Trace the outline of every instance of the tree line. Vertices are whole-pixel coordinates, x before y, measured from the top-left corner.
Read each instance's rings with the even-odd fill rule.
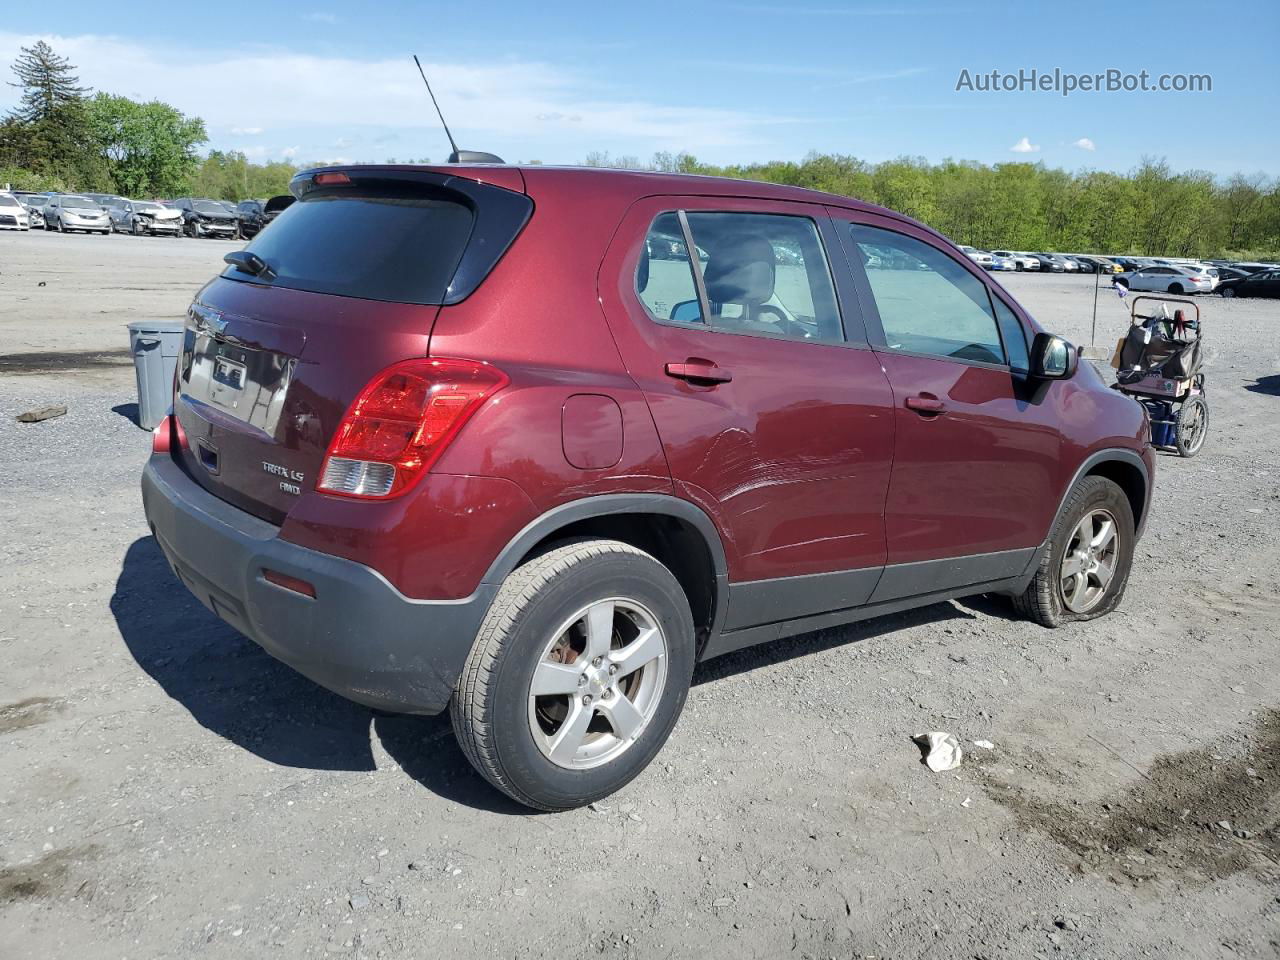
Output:
[[[934,164],[916,156],[874,164],[848,155],[812,153],[799,162],[775,161],[742,165],[707,165],[688,153],[657,152],[649,161],[594,151],[585,158],[586,165],[704,174],[789,184],[862,199],[913,216],[959,242],[983,248],[1180,256],[1280,257],[1280,182],[1261,174],[1237,174],[1221,181],[1206,171],[1175,171],[1163,160],[1147,158],[1129,173],[1063,170],[1025,162],[986,164],[949,160]],[[21,100],[0,123],[0,180],[18,189],[107,192],[142,198],[194,195],[234,201],[283,193],[299,167],[289,162],[252,163],[241,152],[198,151],[208,140],[204,122],[160,101],[142,102],[81,87],[73,65],[43,41],[22,49],[13,69]]]

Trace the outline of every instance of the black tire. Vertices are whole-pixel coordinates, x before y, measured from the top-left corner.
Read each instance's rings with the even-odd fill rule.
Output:
[[[1179,283],[1172,283],[1168,289],[1169,294],[1181,296],[1185,293],[1183,286]]]
[[[695,635],[687,597],[672,573],[652,556],[625,543],[609,540],[576,541],[553,549],[518,568],[507,577],[489,609],[458,682],[450,706],[454,732],[468,760],[485,779],[519,803],[537,809],[553,811],[579,807],[613,793],[637,776],[661,749],[679,717],[688,692],[695,656]],[[554,763],[536,744],[530,718],[530,684],[544,651],[561,624],[592,603],[616,597],[641,603],[653,614],[666,637],[666,676],[649,720],[635,739],[613,759],[588,769],[571,769]]]
[[[1015,262],[1015,272],[1022,272],[1025,268],[1021,262]]]
[[[1219,291],[1220,296],[1227,298],[1233,298],[1237,295],[1234,287],[1226,287]]]
[[[1071,492],[1053,530],[1036,572],[1026,590],[1013,598],[1014,607],[1020,615],[1047,628],[1055,628],[1065,623],[1089,620],[1106,615],[1116,608],[1122,599],[1131,568],[1135,535],[1135,524],[1131,506],[1123,490],[1115,482],[1099,476],[1087,476],[1080,481]],[[1094,510],[1106,510],[1114,519],[1117,542],[1113,576],[1101,598],[1086,612],[1071,611],[1065,603],[1062,586],[1063,564],[1073,531],[1085,516]]]
[[[1119,277],[1113,280],[1113,286],[1120,286],[1128,289],[1130,285],[1129,280]]]
[[[1176,448],[1180,457],[1187,458],[1196,456],[1203,448],[1209,425],[1209,411],[1206,399],[1200,395],[1190,397],[1180,405],[1176,422]]]
[[[198,239],[198,235],[195,226],[194,221],[188,221],[185,225],[185,231],[188,237],[194,239]]]
[[[143,236],[143,232],[138,221],[133,221],[131,225],[131,232],[134,237]]]

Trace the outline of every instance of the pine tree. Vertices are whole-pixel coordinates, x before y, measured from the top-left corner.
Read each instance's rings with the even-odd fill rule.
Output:
[[[79,103],[88,91],[79,85],[79,79],[67,58],[57,55],[45,41],[39,40],[34,46],[21,48],[20,55],[13,65],[13,70],[19,82],[8,84],[24,91],[19,104],[10,114],[10,118],[27,123],[48,120],[65,107]]]

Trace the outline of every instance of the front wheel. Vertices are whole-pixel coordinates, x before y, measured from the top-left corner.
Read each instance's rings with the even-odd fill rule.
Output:
[[[1025,592],[1014,597],[1014,608],[1026,618],[1050,628],[1069,622],[1095,619],[1114,610],[1122,598],[1131,567],[1135,535],[1135,524],[1131,506],[1123,490],[1112,481],[1100,476],[1087,476],[1075,487],[1057,521],[1035,574]]]
[[[1235,296],[1236,294],[1234,287],[1227,287],[1218,291],[1222,297],[1231,298]]]
[[[694,664],[694,630],[687,596],[671,572],[648,553],[616,540],[587,540],[555,548],[515,570],[504,582],[487,613],[449,705],[455,734],[469,761],[490,783],[523,805],[542,810],[562,810],[584,805],[617,791],[641,772],[664,745],[685,703]]]
[[[1194,457],[1200,452],[1206,439],[1209,422],[1208,404],[1202,395],[1190,397],[1182,403],[1178,413],[1176,424],[1175,444],[1179,456],[1186,458]]]

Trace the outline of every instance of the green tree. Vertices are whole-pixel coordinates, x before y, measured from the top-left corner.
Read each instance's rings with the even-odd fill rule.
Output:
[[[186,117],[173,107],[157,101],[142,103],[121,96],[99,93],[85,104],[88,126],[99,153],[109,167],[116,190],[131,196],[169,195],[182,191],[200,162],[194,148],[207,140],[203,120]]]
[[[45,41],[41,40],[31,47],[22,47],[12,69],[19,82],[8,84],[22,91],[20,101],[10,114],[11,118],[27,123],[50,119],[67,106],[80,104],[88,90],[80,86],[73,67],[67,59],[56,54]]]

